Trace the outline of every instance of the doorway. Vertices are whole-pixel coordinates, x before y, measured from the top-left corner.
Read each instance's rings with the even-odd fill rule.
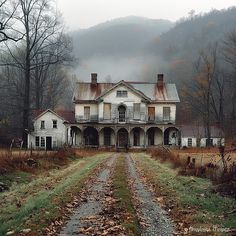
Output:
[[[52,150],[52,138],[53,137],[50,136],[46,137],[46,150]]]
[[[118,137],[117,141],[118,145],[118,147],[127,148],[128,146],[128,131],[125,129],[123,128],[119,130],[118,133],[117,137]]]

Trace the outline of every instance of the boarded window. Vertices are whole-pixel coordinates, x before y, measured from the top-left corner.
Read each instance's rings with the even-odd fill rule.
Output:
[[[104,103],[104,119],[111,119],[111,103]]]
[[[40,146],[40,140],[39,136],[36,136],[35,139],[35,146],[38,147]]]
[[[135,103],[133,104],[134,114],[134,119],[140,119],[140,103]]]
[[[170,107],[163,107],[163,120],[168,121],[170,120]]]
[[[43,129],[45,129],[45,121],[43,120],[41,120],[40,128]]]
[[[89,106],[85,106],[84,109],[84,118],[85,120],[89,120],[90,118],[90,107]]]
[[[148,120],[150,121],[154,121],[155,119],[155,107],[148,107]]]
[[[188,147],[192,147],[192,138],[188,138]]]
[[[45,137],[41,137],[41,147],[45,147]]]
[[[53,128],[57,128],[57,120],[53,120]]]

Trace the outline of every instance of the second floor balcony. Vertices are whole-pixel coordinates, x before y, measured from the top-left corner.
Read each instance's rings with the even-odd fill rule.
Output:
[[[95,123],[114,124],[130,124],[134,123],[151,124],[175,124],[175,119],[159,117],[151,117],[146,114],[139,113],[141,114],[138,116],[131,116],[121,115],[117,117],[103,118],[102,118],[97,115],[76,116],[76,121],[79,123]]]

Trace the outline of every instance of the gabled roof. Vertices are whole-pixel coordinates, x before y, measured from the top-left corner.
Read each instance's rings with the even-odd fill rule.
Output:
[[[74,111],[64,110],[56,110],[54,111],[50,109],[45,109],[47,110],[35,110],[33,113],[33,119],[34,121],[38,119],[42,116],[48,112],[51,112],[52,113],[65,122],[74,123],[76,123],[75,119],[75,115]]]
[[[127,83],[126,82],[122,80],[123,81],[121,81],[118,83],[114,85],[109,89],[105,90],[101,95],[96,98],[96,100],[103,97],[104,96],[119,86],[122,85],[126,87],[136,94],[137,95],[145,99],[146,100],[150,100],[150,98],[149,98],[144,94],[140,91],[135,89],[131,84]]]
[[[184,137],[194,137],[199,138],[197,137],[206,138],[206,132],[205,127],[200,125],[201,126],[191,125],[185,125],[181,126],[181,136]],[[216,126],[212,126],[210,127],[211,133],[211,137],[215,138],[219,138],[223,136],[224,136],[223,130]]]
[[[134,91],[141,96],[144,97],[149,100],[157,102],[178,102],[180,101],[175,84],[168,83],[164,83],[162,87],[158,87],[156,83],[141,82],[121,81],[117,83],[98,83],[95,85],[90,84],[92,83],[80,82],[77,83],[74,91],[73,100],[74,102],[81,101],[94,101],[105,94],[113,88],[121,83],[125,84],[128,87]]]

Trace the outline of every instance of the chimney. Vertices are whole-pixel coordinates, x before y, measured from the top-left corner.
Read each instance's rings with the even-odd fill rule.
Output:
[[[164,84],[164,75],[162,74],[158,74],[157,77],[157,87],[158,87],[162,88]]]
[[[93,85],[97,85],[97,73],[91,73],[91,84]]]

